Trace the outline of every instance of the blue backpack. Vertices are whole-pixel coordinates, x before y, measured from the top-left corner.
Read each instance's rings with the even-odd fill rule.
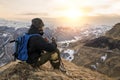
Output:
[[[22,61],[26,61],[28,58],[28,47],[27,47],[29,39],[31,38],[29,37],[36,36],[41,36],[38,34],[29,34],[31,35],[27,34],[25,34],[23,35],[18,37],[16,41],[15,40],[16,44],[15,45],[16,49],[14,54],[15,58]]]

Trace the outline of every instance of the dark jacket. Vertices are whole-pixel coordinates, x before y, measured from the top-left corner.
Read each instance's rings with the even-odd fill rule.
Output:
[[[29,39],[28,44],[28,58],[27,63],[34,64],[32,63],[36,63],[41,54],[41,53],[43,50],[48,52],[52,52],[56,50],[57,46],[56,43],[49,43],[41,36],[43,35],[37,36],[38,35],[34,36],[33,36]],[[40,34],[38,29],[33,26],[32,25],[28,32],[28,34]]]

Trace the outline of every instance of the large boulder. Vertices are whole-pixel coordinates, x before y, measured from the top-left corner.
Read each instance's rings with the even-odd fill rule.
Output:
[[[114,27],[113,25],[113,28],[106,33],[106,36],[112,38],[120,40],[120,23],[117,23],[117,25],[116,23]]]

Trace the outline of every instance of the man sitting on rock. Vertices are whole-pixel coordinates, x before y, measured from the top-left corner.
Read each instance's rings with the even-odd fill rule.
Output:
[[[28,34],[38,34],[41,36],[33,36],[29,39],[28,44],[28,59],[29,60],[25,61],[34,67],[38,67],[42,65],[48,61],[50,61],[51,64],[54,69],[60,69],[61,71],[65,71],[64,67],[60,67],[62,66],[61,64],[61,60],[60,56],[59,52],[60,53],[58,49],[57,50],[57,45],[55,40],[56,39],[52,38],[52,43],[50,43],[43,38],[42,36],[44,33],[43,31],[44,25],[43,21],[39,18],[34,18],[33,20],[32,18],[32,23],[30,29],[28,30]]]

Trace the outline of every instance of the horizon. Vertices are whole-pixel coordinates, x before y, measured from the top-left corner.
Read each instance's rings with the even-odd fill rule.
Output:
[[[92,24],[96,23],[101,24],[111,24],[118,23],[120,20],[120,1],[118,0],[84,0],[64,0],[35,0],[37,1],[29,0],[10,0],[4,1],[6,0],[0,0],[0,18],[7,19],[7,20],[24,21],[29,21],[33,18],[38,17],[43,19],[43,21],[48,22],[55,22],[61,24],[76,25],[83,24],[87,23],[86,24],[92,23]]]

